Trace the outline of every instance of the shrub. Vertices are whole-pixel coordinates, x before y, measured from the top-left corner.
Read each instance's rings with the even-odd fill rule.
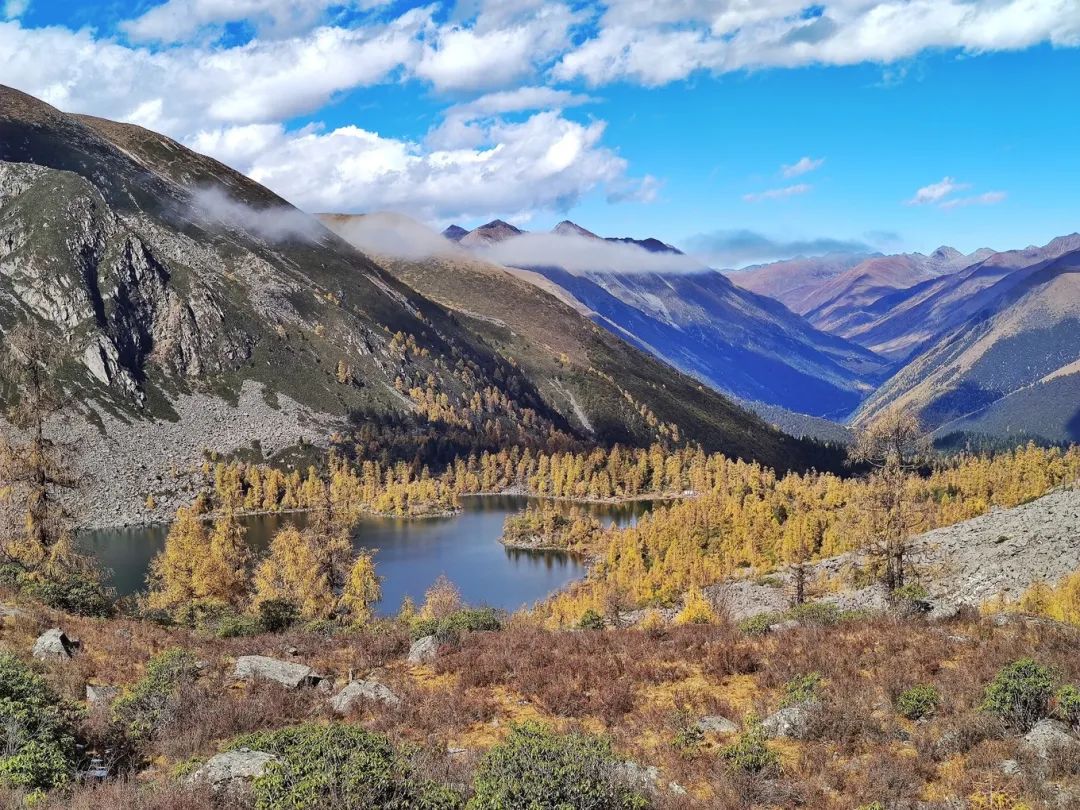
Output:
[[[299,618],[299,612],[297,607],[293,602],[283,599],[268,599],[261,602],[258,607],[260,625],[265,632],[275,633],[284,631],[293,625]]]
[[[834,604],[822,602],[808,602],[791,608],[787,615],[791,618],[808,625],[823,627],[836,625],[841,619],[841,612]]]
[[[1026,731],[1039,720],[1047,716],[1048,701],[1052,693],[1053,681],[1050,671],[1029,658],[1024,658],[1006,666],[998,673],[986,690],[982,708],[995,715],[1008,725]]]
[[[811,673],[794,679],[786,684],[781,702],[781,708],[808,703],[817,698],[822,678],[819,673]]]
[[[687,594],[684,605],[674,620],[676,624],[716,624],[717,616],[711,604],[699,589],[694,588]]]
[[[262,624],[258,618],[243,614],[229,612],[221,615],[217,620],[215,635],[220,638],[232,638],[252,636],[260,634],[263,630]]]
[[[937,689],[930,685],[916,685],[902,692],[896,699],[896,708],[899,714],[908,719],[915,720],[932,715],[938,707],[940,702],[940,695]]]
[[[560,735],[534,723],[513,727],[506,741],[491,748],[479,764],[474,783],[475,794],[468,804],[469,810],[503,810],[507,808],[528,808],[532,810],[554,810],[564,808],[590,808],[594,810],[621,810],[647,807],[646,799],[632,789],[621,776],[619,766],[608,741],[600,737],[579,733]]]
[[[602,616],[596,611],[592,609],[587,609],[582,615],[577,625],[579,629],[586,630],[603,630],[605,625]]]
[[[28,597],[42,602],[51,608],[83,616],[98,617],[107,617],[112,615],[114,606],[112,593],[93,577],[77,573],[70,573],[58,578],[40,578],[36,575],[22,575],[18,577],[17,586],[21,593]]]
[[[132,688],[130,692],[117,700],[113,708],[114,719],[130,738],[137,740],[150,738],[173,718],[179,709],[178,693],[183,685],[193,682],[198,672],[198,663],[192,653],[178,649],[172,649],[164,652],[151,659],[146,668],[146,674]]]
[[[75,751],[74,725],[79,715],[77,707],[59,698],[40,675],[36,674],[18,659],[7,653],[0,653],[0,725],[4,738],[0,753],[0,785],[32,791],[47,790],[61,786],[71,778]]]
[[[493,608],[479,608],[477,609],[462,609],[449,614],[443,618],[421,618],[413,620],[410,631],[412,638],[416,639],[431,635],[435,636],[440,642],[449,643],[456,642],[464,632],[497,631],[503,627],[503,615]]]
[[[461,807],[460,797],[451,790],[418,777],[406,756],[397,751],[386,737],[353,725],[337,723],[329,725],[305,725],[241,736],[230,743],[229,749],[244,748],[276,755],[278,759],[251,785],[256,810],[322,810],[326,808],[348,808],[442,810]]]
[[[778,769],[779,755],[767,745],[765,731],[757,717],[751,715],[747,717],[745,722],[746,730],[737,741],[723,748],[720,754],[732,770],[753,774],[771,773]]]
[[[769,613],[762,613],[745,619],[739,622],[738,629],[745,634],[753,636],[759,636],[767,634],[770,630],[771,626],[776,622],[778,618],[775,614]]]
[[[1075,727],[1080,727],[1080,688],[1073,685],[1067,685],[1059,689],[1055,697],[1058,714],[1063,721]]]

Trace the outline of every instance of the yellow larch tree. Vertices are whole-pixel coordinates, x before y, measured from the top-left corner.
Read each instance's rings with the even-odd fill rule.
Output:
[[[285,600],[295,605],[301,617],[308,619],[329,618],[335,612],[336,596],[329,582],[320,570],[313,535],[290,525],[277,532],[272,540],[269,553],[257,567],[254,576],[254,601],[256,605],[269,600]]]
[[[351,569],[340,600],[341,610],[350,616],[354,622],[365,622],[370,619],[372,606],[382,598],[381,579],[376,573],[374,562],[370,553],[365,551],[357,555]]]

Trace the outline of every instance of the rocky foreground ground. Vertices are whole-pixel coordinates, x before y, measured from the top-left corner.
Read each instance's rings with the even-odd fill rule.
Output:
[[[1058,491],[1013,509],[996,509],[973,519],[929,532],[913,539],[911,557],[917,572],[916,581],[928,591],[927,601],[936,615],[947,615],[963,605],[976,607],[1000,598],[1014,602],[1035,582],[1053,583],[1080,568],[1080,489],[1071,488]],[[788,609],[792,584],[790,571],[782,571],[765,579],[724,582],[708,589],[709,597],[724,605],[733,618],[740,619],[771,612],[780,613]],[[818,601],[833,603],[843,609],[879,609],[885,607],[885,592],[877,585],[857,589],[844,586],[853,570],[863,562],[856,553],[823,560],[812,566],[809,581],[819,583]]]

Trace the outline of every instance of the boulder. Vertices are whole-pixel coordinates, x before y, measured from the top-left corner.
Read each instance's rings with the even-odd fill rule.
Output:
[[[802,625],[796,620],[792,619],[789,619],[769,625],[769,631],[776,633],[797,629]]]
[[[999,768],[1001,774],[1008,777],[1012,777],[1021,775],[1022,771],[1021,767],[1017,761],[1012,759],[1001,761]]]
[[[1071,734],[1067,725],[1059,721],[1045,719],[1038,722],[1022,739],[1021,746],[1025,751],[1042,759],[1047,759],[1053,751],[1061,749],[1080,750],[1080,742]]]
[[[810,720],[812,709],[812,704],[799,704],[782,708],[762,721],[762,726],[768,738],[784,738],[799,739],[805,734]]]
[[[233,676],[247,680],[260,680],[276,682],[289,688],[298,688],[302,686],[314,686],[324,679],[309,666],[292,662],[282,661],[264,656],[254,655],[238,657]]]
[[[737,733],[739,728],[737,724],[730,720],[722,716],[716,715],[711,715],[700,718],[697,723],[697,728],[704,733],[711,733],[723,735],[729,735]]]
[[[268,766],[278,760],[277,756],[244,748],[215,755],[188,777],[188,782],[209,784],[217,792],[234,792],[244,789],[251,781],[264,775]]]
[[[60,628],[53,628],[40,635],[34,645],[32,652],[33,657],[40,660],[66,660],[72,657],[74,651],[78,649],[79,643],[68,638]]]
[[[429,635],[419,639],[412,644],[408,653],[407,662],[411,664],[420,664],[428,662],[434,659],[438,653],[439,644],[434,636]]]
[[[393,707],[401,704],[401,698],[385,685],[374,679],[349,682],[337,695],[330,699],[330,704],[333,711],[339,714],[347,714],[359,703],[366,701],[377,702]]]
[[[93,706],[109,706],[118,696],[120,692],[119,688],[114,686],[110,686],[87,684],[85,688],[85,698],[87,703]]]

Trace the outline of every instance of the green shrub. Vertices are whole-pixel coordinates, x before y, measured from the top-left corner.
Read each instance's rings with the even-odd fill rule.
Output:
[[[593,810],[622,810],[648,807],[647,800],[630,787],[620,773],[619,764],[607,739],[580,733],[558,734],[538,724],[528,723],[513,728],[506,740],[490,749],[478,766],[474,784],[475,794],[468,804],[469,810],[508,810],[513,807],[531,810],[561,810],[565,808],[589,808]]]
[[[603,618],[598,612],[592,609],[588,609],[582,615],[577,625],[579,629],[586,630],[603,630],[605,625]]]
[[[1080,688],[1073,685],[1067,685],[1060,688],[1056,694],[1055,699],[1058,714],[1063,721],[1075,727],[1080,727]]]
[[[230,743],[229,749],[242,748],[274,754],[279,758],[251,785],[256,810],[319,810],[327,806],[396,810],[450,810],[461,806],[461,798],[450,789],[419,778],[406,756],[397,751],[386,737],[354,725],[337,723],[329,725],[305,725],[241,736]]]
[[[739,622],[738,629],[745,634],[753,636],[759,636],[767,634],[770,630],[771,626],[780,618],[771,613],[761,613],[745,619]]]
[[[822,627],[835,626],[841,619],[841,611],[834,604],[822,602],[808,602],[793,607],[787,614],[790,618],[797,620],[803,624]]]
[[[98,617],[107,617],[112,615],[114,607],[114,600],[112,592],[105,588],[96,578],[72,572],[59,579],[50,578],[46,579],[31,575],[22,575],[17,578],[16,586],[22,594],[45,604],[51,608],[83,616]]]
[[[822,680],[822,676],[818,673],[811,673],[792,680],[785,685],[784,694],[781,700],[781,708],[798,705],[810,702],[817,698]]]
[[[750,715],[745,722],[746,730],[738,740],[722,749],[720,755],[728,764],[731,769],[752,774],[774,773],[779,767],[779,755],[768,747],[765,731],[757,717]]]
[[[74,725],[79,716],[79,708],[57,696],[41,676],[31,670],[17,658],[7,653],[0,653],[0,725],[4,738],[0,751],[0,785],[29,791],[53,789],[66,783],[72,776],[75,751]]]
[[[892,593],[893,600],[902,600],[916,602],[925,600],[929,596],[929,592],[922,585],[915,583],[909,583],[896,589]]]
[[[940,694],[936,688],[930,685],[916,685],[902,692],[896,699],[896,710],[902,716],[912,720],[916,720],[934,714],[940,703]]]
[[[435,636],[441,643],[455,643],[464,632],[497,631],[503,627],[503,615],[493,608],[478,608],[476,609],[463,609],[454,612],[442,619],[416,619],[411,624],[410,632],[414,640],[430,635]]]
[[[130,692],[117,700],[113,707],[114,719],[132,740],[149,739],[179,711],[179,692],[184,685],[194,682],[199,670],[197,659],[191,653],[180,649],[171,649],[157,655],[147,664],[146,673],[132,688]]]
[[[258,635],[264,631],[260,619],[246,614],[229,612],[223,614],[217,619],[214,634],[219,638],[229,638],[248,637]]]
[[[1024,658],[1004,667],[986,689],[982,708],[995,715],[1009,726],[1026,731],[1039,720],[1047,716],[1048,702],[1053,690],[1053,679],[1050,670],[1029,658]]]
[[[285,599],[269,599],[261,602],[258,607],[260,626],[266,632],[275,633],[284,631],[297,622],[299,618],[298,607],[292,602]]]

